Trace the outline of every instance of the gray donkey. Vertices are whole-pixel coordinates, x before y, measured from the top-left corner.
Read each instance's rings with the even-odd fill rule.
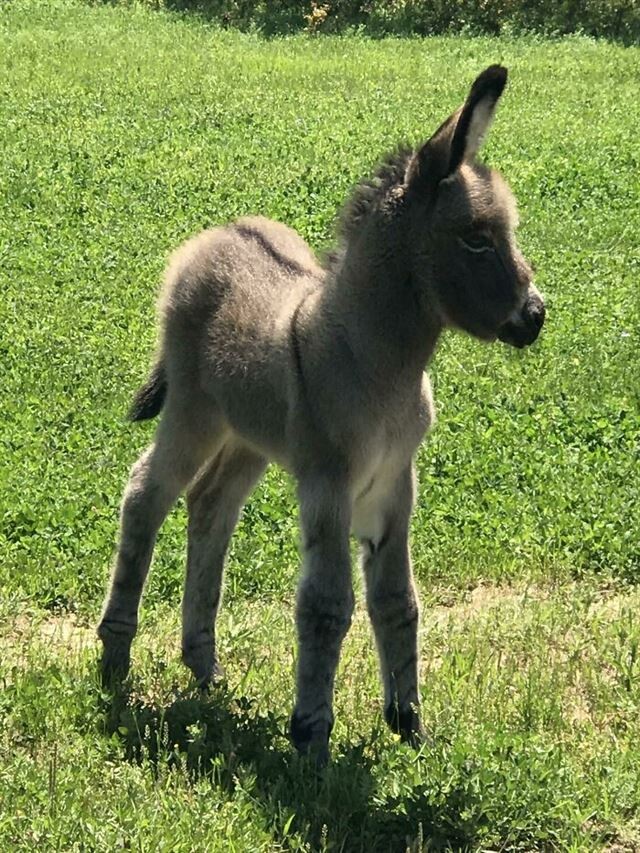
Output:
[[[418,606],[407,539],[415,488],[413,456],[434,416],[430,384],[424,372],[443,329],[454,326],[488,342],[499,339],[520,348],[536,340],[544,320],[544,304],[515,240],[516,204],[502,177],[475,159],[507,80],[507,69],[494,64],[477,77],[463,106],[450,116],[421,148],[397,153],[356,189],[341,218],[341,244],[323,268],[303,240],[286,226],[255,216],[204,232],[182,245],[170,262],[160,306],[162,334],[157,360],[147,384],[137,393],[131,412],[132,420],[152,418],[165,408],[154,441],[134,465],[124,496],[117,559],[98,631],[104,646],[102,665],[106,680],[128,672],[131,642],[137,630],[139,604],[158,529],[182,490],[187,490],[188,551],[183,610],[182,656],[203,686],[219,675],[214,626],[220,600],[225,553],[243,502],[271,459],[296,477],[302,530],[303,570],[297,597],[298,654],[296,700],[291,722],[291,737],[298,750],[326,762],[333,719],[333,685],[341,644],[350,623],[353,607],[349,539],[351,531],[362,544],[367,604],[378,646],[387,724],[414,745],[422,741],[418,680]]]

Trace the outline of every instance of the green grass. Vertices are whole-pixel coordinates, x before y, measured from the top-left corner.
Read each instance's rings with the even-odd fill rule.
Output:
[[[258,601],[226,609],[221,619],[221,652],[227,666],[227,684],[207,699],[190,688],[179,660],[177,611],[164,605],[148,616],[134,655],[135,674],[129,693],[110,700],[97,687],[93,631],[75,619],[47,617],[42,611],[7,615],[0,622],[2,662],[0,791],[4,792],[0,834],[4,849],[68,849],[217,850],[334,850],[391,851],[418,850],[420,838],[434,849],[595,849],[636,850],[639,839],[640,757],[637,707],[640,700],[638,592],[622,594],[583,584],[556,588],[478,589],[465,604],[429,609],[423,619],[424,716],[433,740],[418,756],[388,733],[380,719],[375,660],[362,606],[346,642],[338,679],[333,762],[320,780],[292,754],[284,733],[292,683],[294,631],[290,609]]]
[[[396,850],[409,846],[583,849],[640,844],[637,580],[640,576],[640,250],[640,145],[635,117],[640,50],[586,40],[447,38],[372,41],[359,37],[273,39],[218,30],[198,20],[133,9],[91,8],[65,0],[16,0],[0,7],[0,454],[0,848],[5,849],[238,849]],[[477,71],[494,60],[506,63],[513,73],[486,149],[486,159],[504,172],[521,204],[521,247],[537,266],[537,282],[549,301],[548,321],[538,345],[523,354],[448,334],[431,369],[440,421],[419,455],[420,490],[413,529],[414,563],[424,605],[423,649],[424,707],[434,744],[417,759],[382,729],[373,652],[361,613],[343,660],[337,696],[336,759],[323,781],[312,778],[290,753],[283,734],[292,694],[291,602],[296,576],[296,512],[291,481],[272,469],[246,508],[230,556],[221,639],[229,683],[209,701],[191,693],[177,654],[177,612],[184,561],[184,509],[178,506],[162,530],[146,598],[131,695],[109,701],[96,686],[93,632],[115,541],[119,500],[128,469],[151,435],[151,427],[124,423],[128,401],[147,371],[154,345],[153,303],[166,256],[186,235],[244,213],[260,212],[296,227],[318,250],[330,244],[335,214],[354,182],[399,141],[424,139],[461,100]]]

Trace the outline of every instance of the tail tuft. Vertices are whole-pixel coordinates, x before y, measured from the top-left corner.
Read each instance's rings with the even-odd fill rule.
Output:
[[[140,421],[154,418],[160,413],[165,400],[168,386],[165,369],[162,362],[158,362],[153,368],[147,382],[137,391],[128,413],[129,421]]]

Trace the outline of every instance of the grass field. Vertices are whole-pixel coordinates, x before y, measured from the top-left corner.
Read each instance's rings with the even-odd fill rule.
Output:
[[[196,19],[55,0],[15,0],[0,7],[0,443],[0,850],[279,850],[559,849],[640,850],[640,477],[640,141],[637,120],[640,51],[578,38],[561,41],[447,38],[372,41],[359,36],[273,39],[220,31]],[[334,215],[353,185],[389,147],[426,138],[463,97],[475,73],[494,60],[510,66],[511,80],[486,149],[486,159],[504,172],[521,204],[521,247],[537,266],[537,283],[548,299],[548,321],[538,345],[523,354],[448,334],[431,369],[440,421],[418,457],[420,488],[412,535],[415,568],[423,603],[422,656],[424,717],[433,741],[416,757],[381,725],[375,658],[361,603],[344,651],[337,688],[333,763],[320,780],[291,754],[285,735],[294,684],[292,601],[297,567],[297,527],[292,482],[272,469],[247,506],[230,554],[220,645],[228,681],[208,699],[194,691],[178,659],[178,607],[185,552],[185,510],[179,505],[161,532],[146,598],[129,693],[113,698],[99,691],[94,626],[111,562],[122,485],[153,427],[127,424],[123,417],[133,391],[145,376],[154,348],[153,303],[165,259],[175,244],[204,226],[257,211],[296,227],[318,250],[331,244]]]

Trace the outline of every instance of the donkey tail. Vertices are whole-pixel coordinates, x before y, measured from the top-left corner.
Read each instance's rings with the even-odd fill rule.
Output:
[[[162,409],[166,396],[168,386],[165,368],[161,360],[154,365],[147,381],[137,392],[129,409],[128,417],[132,422],[155,418]]]

